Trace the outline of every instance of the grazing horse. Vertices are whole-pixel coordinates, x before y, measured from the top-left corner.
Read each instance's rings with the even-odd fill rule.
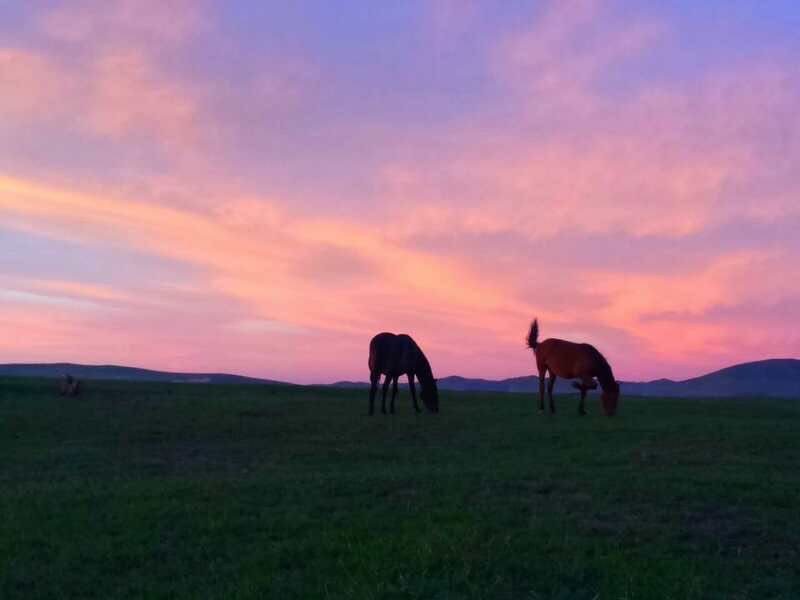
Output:
[[[386,375],[383,386],[382,413],[386,415],[386,398],[389,385],[393,383],[390,412],[395,413],[395,401],[398,391],[398,378],[405,373],[408,377],[409,388],[416,413],[421,412],[416,398],[415,376],[419,379],[421,386],[421,397],[427,409],[433,413],[438,413],[438,391],[436,381],[433,376],[430,364],[421,349],[410,336],[403,334],[397,335],[385,332],[377,335],[371,340],[369,350],[370,387],[369,410],[371,416],[374,411],[374,401],[381,375]]]
[[[585,404],[586,392],[597,387],[596,377],[602,389],[601,399],[606,416],[613,416],[616,412],[620,389],[609,364],[600,352],[590,344],[576,343],[558,339],[548,339],[538,342],[538,322],[534,319],[528,335],[527,344],[534,352],[539,374],[539,409],[544,412],[545,375],[549,372],[548,388],[550,412],[555,413],[553,390],[557,376],[569,379],[578,379],[572,384],[581,394],[578,412],[582,415],[586,415]]]

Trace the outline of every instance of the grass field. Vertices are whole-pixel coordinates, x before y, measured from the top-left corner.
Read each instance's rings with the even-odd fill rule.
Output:
[[[405,390],[398,401],[398,416],[366,417],[366,391],[292,387],[90,383],[80,399],[59,399],[53,382],[0,379],[0,596],[4,598],[322,598],[733,599],[800,598],[800,402],[788,400],[663,400],[623,398],[618,418],[601,418],[595,396],[589,402],[590,416],[578,418],[575,398],[560,398],[556,417],[538,414],[532,397],[496,394],[443,394],[440,415],[413,416]]]

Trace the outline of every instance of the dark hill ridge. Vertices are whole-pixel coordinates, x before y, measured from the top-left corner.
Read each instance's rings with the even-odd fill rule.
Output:
[[[736,365],[698,377],[682,381],[660,379],[648,382],[620,382],[623,394],[646,396],[689,397],[716,396],[740,396],[755,395],[800,398],[800,359],[771,359]],[[525,393],[538,393],[538,376],[529,376],[498,380],[474,379],[454,376],[438,379],[439,389],[462,391],[483,391]],[[556,393],[575,393],[569,380],[557,379]],[[333,385],[345,387],[366,387],[367,383],[355,382],[341,382]]]
[[[648,383],[639,383],[627,384],[623,389],[633,394],[672,396],[706,396],[759,395],[794,397],[800,398],[800,360],[792,359],[772,359],[746,363],[729,367],[698,377],[682,381],[660,380]]]
[[[698,377],[682,381],[660,379],[648,382],[621,382],[623,394],[646,396],[674,396],[691,397],[714,396],[744,396],[753,395],[800,398],[800,359],[771,359],[736,365]],[[80,379],[92,379],[194,383],[244,383],[248,384],[285,383],[276,381],[229,374],[213,373],[174,373],[111,365],[95,366],[66,363],[48,364],[14,364],[0,365],[0,376],[39,377],[60,377],[67,372]],[[439,380],[439,389],[459,391],[481,391],[523,393],[538,393],[538,376],[528,376],[494,380],[449,376]],[[556,393],[575,393],[568,380],[558,379],[556,386]],[[332,385],[339,387],[367,387],[366,382],[339,382]]]
[[[84,365],[69,363],[50,363],[48,364],[12,364],[0,365],[0,376],[9,376],[39,378],[58,378],[68,373],[79,379],[86,380],[112,380],[135,381],[173,382],[184,383],[206,383],[219,384],[223,383],[260,384],[268,383],[277,384],[282,382],[236,375],[220,373],[182,373],[164,372],[140,368],[110,365]]]

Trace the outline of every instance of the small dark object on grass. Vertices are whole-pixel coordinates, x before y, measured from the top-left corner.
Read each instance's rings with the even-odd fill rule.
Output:
[[[76,379],[69,374],[66,374],[62,379],[59,386],[59,392],[60,396],[73,397],[77,397],[81,390],[81,385],[80,381]]]

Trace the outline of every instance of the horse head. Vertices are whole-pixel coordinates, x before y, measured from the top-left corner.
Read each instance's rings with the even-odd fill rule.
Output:
[[[420,394],[422,400],[427,409],[431,412],[438,414],[439,410],[438,393],[437,380],[433,379],[429,385],[423,385]]]
[[[603,390],[601,394],[601,399],[604,411],[607,416],[614,416],[616,412],[620,393],[620,387],[618,382],[614,381],[612,385],[607,385]]]

